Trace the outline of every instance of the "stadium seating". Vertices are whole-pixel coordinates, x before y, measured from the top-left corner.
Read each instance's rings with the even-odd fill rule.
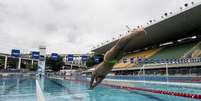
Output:
[[[183,56],[193,48],[197,45],[198,45],[198,42],[192,42],[190,43],[185,43],[176,45],[166,46],[160,48],[148,50],[143,51],[134,53],[128,54],[120,59],[119,62],[114,65],[114,68],[124,68],[133,67],[141,65],[141,64],[138,63],[138,58],[141,58],[143,60],[148,59],[149,61],[149,63],[151,63],[150,60],[154,60],[154,61],[158,59],[163,59],[160,61],[167,59],[173,60],[176,59],[182,58],[182,56]],[[198,50],[193,51],[192,54],[193,57],[197,57],[201,55],[201,51],[197,49]],[[132,63],[130,62],[130,58],[134,58],[134,63]],[[126,62],[125,60],[126,58]]]
[[[192,53],[192,57],[200,57],[201,55],[201,50],[196,50]]]
[[[125,63],[119,63],[115,64],[114,68],[124,68],[128,66],[129,64],[129,62]]]
[[[129,54],[128,55],[124,57],[120,60],[119,61],[117,64],[115,64],[114,68],[119,68],[132,67],[138,65],[138,63],[137,58],[141,58],[143,61],[144,58],[148,58],[155,54],[159,51],[161,50],[159,49],[150,49],[152,50],[148,50],[140,52]],[[132,63],[130,62],[130,58],[134,58],[134,63]],[[123,59],[127,59],[127,60],[125,63]]]
[[[188,52],[184,55],[184,58],[191,58],[200,57],[201,55],[201,41],[196,45]]]
[[[196,42],[192,42],[194,43],[189,43],[178,45],[171,46],[162,48],[159,52],[151,57],[151,59],[176,59],[180,58],[187,52],[193,48],[196,44]]]

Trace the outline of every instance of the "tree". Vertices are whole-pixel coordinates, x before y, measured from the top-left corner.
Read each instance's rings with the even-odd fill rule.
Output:
[[[36,71],[38,67],[38,62],[34,62],[32,68],[29,68],[31,72],[32,71]]]
[[[90,56],[86,62],[86,66],[88,67],[91,67],[102,62],[104,57],[103,55],[99,53],[95,53],[91,58]],[[97,62],[99,63],[95,62],[95,58],[98,58],[99,60],[99,62]]]
[[[0,58],[0,69],[3,69],[4,67],[4,60]]]
[[[94,58],[93,57],[89,57],[87,61],[86,62],[86,66],[89,67],[93,67],[91,66],[95,65]]]
[[[7,62],[8,68],[17,68],[18,63],[18,59],[16,58],[12,58],[8,59],[8,64]]]
[[[63,65],[64,65],[63,58],[62,56],[58,56],[58,58],[56,59],[52,59],[51,57],[47,57],[46,60],[46,66],[50,68],[48,69],[54,70],[52,71],[57,71],[61,70]]]

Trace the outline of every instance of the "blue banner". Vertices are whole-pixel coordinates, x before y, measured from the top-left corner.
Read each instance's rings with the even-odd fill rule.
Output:
[[[149,63],[149,59],[144,59],[144,63],[147,64]]]
[[[51,59],[56,61],[58,59],[59,55],[56,53],[52,53],[51,55]]]
[[[97,56],[94,57],[94,62],[96,63],[100,63],[100,58]]]
[[[130,58],[130,63],[134,63],[134,58],[132,58],[134,57]]]
[[[40,52],[36,51],[33,51],[32,54],[32,59],[39,59],[40,57]]]
[[[142,58],[140,56],[138,59],[138,63],[141,64],[142,62]]]
[[[73,61],[74,59],[74,55],[72,54],[68,54],[66,58],[67,58],[67,61]]]
[[[13,57],[19,58],[20,56],[20,50],[16,49],[12,49],[11,54],[12,58]]]
[[[87,61],[88,57],[88,56],[83,55],[82,57],[81,55],[81,60],[83,61]]]

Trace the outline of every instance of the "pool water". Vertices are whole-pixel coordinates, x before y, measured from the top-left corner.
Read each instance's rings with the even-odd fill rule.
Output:
[[[0,101],[36,101],[35,86],[35,80],[31,78],[25,78],[21,77],[19,78],[14,77],[10,78],[0,78]]]
[[[158,94],[151,93],[140,91],[130,91],[118,89],[111,88],[106,86],[99,86],[94,90],[88,90],[88,84],[79,82],[65,80],[53,79],[46,78],[44,79],[38,79],[41,88],[44,94],[46,101],[199,101],[199,100],[181,97],[177,97],[173,96]],[[36,101],[36,91],[35,78],[26,77],[13,77],[11,78],[0,78],[0,101]],[[180,90],[182,89],[187,92],[195,90],[195,93],[200,91],[199,90],[192,88],[183,88],[171,87],[171,86],[167,88],[169,88],[175,90],[177,89]],[[148,87],[156,88],[156,89],[160,88],[164,89],[165,85],[158,85],[152,86],[147,84],[142,86],[142,84],[140,85],[143,87]],[[139,84],[134,85],[137,86],[141,84]]]
[[[151,83],[147,83],[137,82],[133,83],[131,82],[125,83],[127,84],[120,82],[118,82],[114,81],[116,82],[111,82],[108,84],[117,85],[126,85],[130,87],[144,88],[156,90],[162,90],[175,92],[186,93],[197,94],[201,94],[201,85],[200,87],[196,86],[193,86],[195,85],[189,83],[187,87],[187,84],[186,86],[182,86],[177,84],[178,85],[171,85],[167,83],[165,84],[160,84],[154,83],[156,84]]]

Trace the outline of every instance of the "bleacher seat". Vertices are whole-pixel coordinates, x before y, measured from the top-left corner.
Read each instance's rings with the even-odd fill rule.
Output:
[[[192,42],[190,43],[178,44],[178,45],[162,47],[161,48],[148,50],[134,53],[130,54],[127,54],[126,56],[119,60],[119,62],[114,65],[114,68],[125,68],[139,66],[142,65],[138,63],[137,58],[140,57],[142,59],[143,63],[147,64],[152,63],[186,63],[189,61],[185,59],[182,59],[182,55],[183,56],[195,46],[198,42]],[[191,55],[195,56],[199,56],[201,55],[201,51],[196,51]],[[132,58],[134,58],[134,63],[131,63],[130,60]],[[126,63],[124,59],[127,59],[127,61]]]
[[[157,53],[160,49],[150,49],[152,50],[148,50],[140,52],[129,54],[128,55],[124,57],[120,60],[119,61],[117,64],[115,64],[114,68],[120,68],[133,67],[139,65],[137,59],[137,58],[141,58],[142,60],[142,61],[147,58],[148,58]],[[130,62],[130,58],[134,58],[134,63],[132,63]],[[126,58],[128,60],[126,63],[122,62],[124,61],[122,60]]]
[[[196,44],[194,41],[193,43],[189,43],[178,45],[166,47],[162,48],[159,52],[151,57],[151,59],[176,59],[180,58],[187,52],[195,46]]]

